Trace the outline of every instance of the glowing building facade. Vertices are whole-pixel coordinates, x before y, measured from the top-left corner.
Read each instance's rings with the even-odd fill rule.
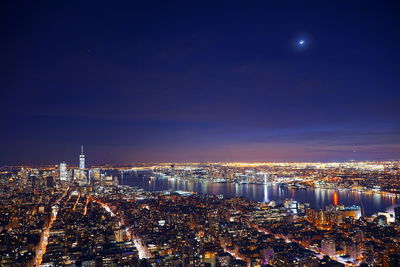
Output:
[[[85,169],[85,155],[83,153],[83,146],[81,146],[81,153],[79,157],[79,169]]]
[[[60,163],[59,171],[60,177],[60,181],[67,181],[68,179],[67,164],[65,162],[61,162],[63,163]]]

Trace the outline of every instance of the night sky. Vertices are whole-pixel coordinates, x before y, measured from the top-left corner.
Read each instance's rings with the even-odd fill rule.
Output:
[[[396,1],[185,1],[1,1],[0,96],[0,164],[56,164],[64,160],[71,165],[77,165],[80,145],[84,145],[88,164],[148,162],[231,161],[318,161],[400,159],[400,9]]]

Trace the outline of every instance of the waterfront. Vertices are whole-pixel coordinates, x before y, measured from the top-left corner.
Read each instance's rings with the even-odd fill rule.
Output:
[[[287,199],[292,199],[303,203],[305,202],[310,203],[311,208],[322,209],[326,206],[336,203],[343,204],[347,206],[354,205],[359,205],[367,216],[378,212],[393,211],[393,207],[400,204],[400,200],[398,196],[391,196],[374,193],[364,193],[360,192],[317,188],[299,189],[289,188],[275,185],[224,183],[217,183],[201,180],[195,181],[191,181],[180,179],[171,179],[159,177],[151,178],[145,175],[138,176],[128,173],[124,173],[123,185],[135,186],[143,189],[147,191],[180,190],[194,192],[201,194],[207,194],[222,195],[225,197],[242,197],[246,199],[262,202],[275,201],[279,203]]]

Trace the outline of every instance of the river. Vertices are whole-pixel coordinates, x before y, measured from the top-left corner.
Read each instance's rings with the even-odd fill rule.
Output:
[[[261,202],[275,201],[279,203],[286,199],[292,199],[304,203],[309,203],[312,208],[318,209],[322,209],[326,206],[336,203],[348,206],[353,205],[361,206],[365,215],[371,215],[378,212],[388,211],[393,212],[393,207],[400,204],[400,198],[397,196],[389,196],[375,193],[371,194],[367,194],[361,192],[314,188],[304,189],[293,189],[276,185],[224,183],[216,183],[208,181],[190,181],[179,179],[172,179],[156,177],[151,179],[149,175],[141,175],[139,176],[134,173],[125,173],[122,182],[124,185],[135,186],[143,189],[147,191],[180,190],[194,192],[201,194],[207,194],[222,195],[225,197],[241,197],[251,200]]]

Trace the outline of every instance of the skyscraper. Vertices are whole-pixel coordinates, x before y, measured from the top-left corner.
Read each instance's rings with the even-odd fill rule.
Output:
[[[81,146],[81,153],[79,156],[79,169],[74,170],[74,179],[78,184],[83,185],[87,185],[88,183],[88,181],[85,169],[85,156],[83,153],[83,146]]]
[[[67,164],[65,162],[61,162],[63,163],[60,163],[60,169],[59,167],[60,177],[60,181],[67,181],[68,179]]]
[[[79,157],[79,169],[85,169],[85,155],[83,153],[83,146],[81,146],[81,153]]]

